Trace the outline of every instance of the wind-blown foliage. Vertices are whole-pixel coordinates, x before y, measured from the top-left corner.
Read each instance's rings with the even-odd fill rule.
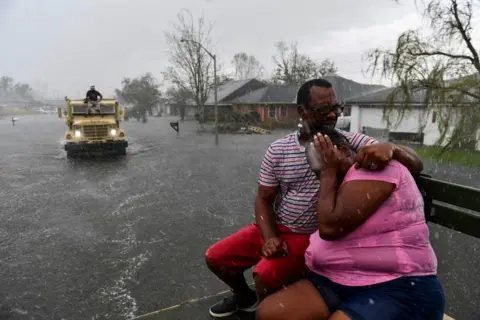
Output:
[[[12,77],[6,76],[1,76],[0,79],[0,88],[3,92],[4,94],[11,93],[21,98],[27,99],[31,99],[33,95],[33,91],[32,87],[28,84],[24,83],[15,83],[14,79]]]
[[[159,88],[159,85],[154,77],[149,72],[134,79],[126,78],[122,81],[122,89],[114,89],[118,100],[133,106],[130,110],[130,115],[138,120],[142,119],[145,123],[148,115],[152,115],[153,109],[161,100],[161,92]]]
[[[390,94],[384,110],[384,118],[388,124],[394,127],[411,111],[415,100],[424,105],[423,113],[424,119],[418,130],[423,131],[429,117],[435,113],[440,134],[435,144],[443,146],[443,150],[450,148],[461,147],[475,141],[480,127],[479,109],[480,95],[480,62],[478,52],[472,40],[472,20],[474,0],[456,1],[426,0],[421,2],[424,20],[429,24],[422,28],[407,30],[398,37],[396,48],[392,50],[374,49],[367,53],[368,69],[372,75],[378,74],[391,80],[397,88]]]
[[[32,88],[29,84],[22,83],[18,83],[14,85],[13,90],[13,91],[21,97],[24,98],[31,98],[33,93],[33,89]]]

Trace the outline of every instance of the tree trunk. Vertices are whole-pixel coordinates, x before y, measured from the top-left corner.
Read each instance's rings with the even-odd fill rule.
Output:
[[[199,117],[198,119],[199,123],[204,123],[205,121],[205,115],[204,113],[205,109],[204,105],[198,105],[198,109],[197,107]]]
[[[181,121],[184,121],[185,115],[185,106],[181,106],[180,105],[179,110]]]

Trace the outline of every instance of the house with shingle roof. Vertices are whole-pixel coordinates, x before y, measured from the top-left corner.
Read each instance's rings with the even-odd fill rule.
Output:
[[[361,83],[339,76],[326,76],[325,79],[329,81],[332,85],[336,92],[338,97],[341,101],[345,101],[353,97],[359,96],[387,88],[381,85],[365,84]]]
[[[365,106],[370,106],[383,105],[387,102],[389,95],[396,89],[389,87],[381,87],[376,90],[360,95],[351,97],[346,99],[345,103],[350,104],[355,104]],[[411,95],[411,106],[418,108],[425,108],[424,100],[425,101],[426,94],[424,90],[418,90]],[[396,102],[401,103],[400,95],[396,95]]]
[[[242,80],[231,80],[217,87],[217,100],[219,106],[231,106],[230,101],[236,98],[249,93],[258,89],[266,86],[265,83],[256,79],[246,79]],[[213,89],[209,91],[209,95],[205,103],[205,106],[214,106],[214,91]]]
[[[262,122],[278,122],[293,123],[298,121],[298,115],[296,101],[296,96],[299,86],[294,83],[289,85],[268,85],[236,98],[228,101],[232,106],[233,111],[245,113],[254,111],[258,113]],[[363,84],[338,76],[330,76],[324,78],[330,81],[335,89],[340,100],[344,101],[349,98],[386,87],[375,85]]]
[[[218,86],[217,91],[217,101],[219,108],[219,114],[226,112],[228,113],[232,111],[232,105],[229,100],[231,100],[266,86],[265,83],[256,79],[247,79],[243,80],[230,80]],[[214,90],[211,89],[205,103],[205,119],[212,120],[214,113],[214,107],[215,103]],[[193,99],[189,99],[184,107],[185,109],[185,117],[188,118],[198,117],[198,108],[195,101]],[[166,104],[169,109],[175,114],[177,113],[171,102],[167,101]]]
[[[295,104],[298,87],[297,85],[269,85],[236,98],[229,101],[232,105],[234,112],[246,113],[256,111],[260,116],[260,120],[263,122],[271,121],[284,122],[290,122],[294,120],[298,120],[298,116],[297,109]]]
[[[375,137],[380,140],[401,140],[424,143],[425,135],[421,129],[427,115],[423,115],[425,109],[424,98],[424,92],[420,91],[413,94],[411,103],[412,111],[393,129],[384,118],[383,111],[387,103],[389,96],[395,89],[390,87],[386,88],[384,87],[368,93],[349,98],[345,101],[346,107],[351,117],[350,130],[354,132],[362,132]],[[399,96],[397,100],[400,105],[401,102]],[[426,138],[432,140],[433,135]]]
[[[293,122],[298,121],[298,116],[296,104],[296,95],[299,86],[294,84],[288,85],[279,85],[267,84],[256,79],[246,79],[244,80],[231,80],[219,86],[217,90],[217,98],[220,114],[225,113],[237,112],[246,113],[254,111],[259,114],[262,122]],[[338,76],[330,76],[325,78],[332,83],[336,90],[338,95],[341,100],[375,90],[383,86],[363,84]],[[214,112],[214,91],[211,90],[205,104],[205,118],[212,119]],[[198,112],[195,102],[192,100],[186,107],[186,117],[191,117]]]
[[[345,101],[347,107],[350,111],[351,118],[350,131],[357,132],[365,132],[366,134],[375,136],[374,132],[380,132],[382,129],[386,134],[386,139],[396,141],[408,141],[415,142],[426,145],[434,145],[440,136],[437,120],[437,110],[428,110],[425,103],[426,95],[426,90],[418,90],[411,95],[410,110],[404,114],[403,118],[392,126],[387,123],[383,111],[386,105],[390,94],[396,89],[391,87],[378,90],[365,94],[350,98]],[[480,144],[477,137],[472,137],[472,148],[480,151]],[[395,102],[399,105],[402,103],[400,95],[397,95]],[[456,121],[455,116],[452,121],[453,127]],[[480,131],[477,135],[480,136]]]
[[[217,102],[219,109],[219,114],[232,113],[232,105],[230,101],[236,98],[249,93],[258,89],[266,86],[265,83],[256,79],[247,79],[243,80],[232,80],[228,81],[221,85],[217,89]],[[205,103],[205,110],[204,108],[205,115],[205,119],[213,119],[214,115],[214,107],[215,103],[214,90],[210,90],[209,95]]]

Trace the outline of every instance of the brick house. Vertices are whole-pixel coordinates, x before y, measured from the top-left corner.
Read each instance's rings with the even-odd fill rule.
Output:
[[[298,121],[298,115],[296,103],[296,96],[299,86],[295,84],[289,85],[267,85],[244,95],[228,101],[232,106],[232,111],[245,113],[255,111],[260,114],[260,118],[262,122],[273,123],[271,122],[282,123],[294,123]],[[344,101],[352,97],[356,96],[384,88],[384,86],[365,84],[360,83],[338,76],[328,76],[324,78],[332,83],[340,100]]]
[[[219,111],[219,115],[232,112],[232,104],[228,101],[246,94],[259,88],[267,86],[266,84],[256,79],[246,79],[244,80],[230,80],[218,86],[217,91],[217,100]],[[166,101],[166,106],[169,107],[170,112],[165,114],[172,115],[178,115],[178,107],[184,108],[185,116],[186,119],[192,119],[197,117],[199,110],[196,102],[192,99],[187,99],[185,106],[174,106],[171,101]],[[214,98],[214,90],[211,89],[204,105],[205,119],[210,121],[213,120],[214,114],[215,99]]]
[[[292,123],[294,121],[298,121],[298,117],[297,108],[295,103],[298,86],[296,85],[268,85],[266,86],[229,101],[232,105],[232,110],[235,112],[246,113],[254,111],[258,113],[262,122]]]
[[[233,109],[232,106],[231,100],[235,99],[242,96],[247,95],[253,91],[266,86],[265,83],[256,79],[247,79],[243,80],[231,80],[217,87],[217,102],[219,110],[219,115],[227,113],[231,113]],[[210,90],[209,95],[205,103],[205,119],[212,119],[214,115],[214,90]]]
[[[233,112],[247,113],[253,111],[258,113],[262,122],[271,123],[294,123],[298,121],[298,116],[296,104],[296,94],[298,90],[298,85],[294,84],[288,85],[275,85],[265,83],[256,79],[247,79],[243,80],[231,80],[219,86],[217,90],[217,98],[220,118]],[[383,86],[363,84],[338,76],[324,77],[331,82],[342,100],[368,92],[370,92]],[[214,91],[211,89],[209,95],[205,103],[205,119],[210,122],[214,117]],[[186,118],[191,118],[199,111],[194,101],[189,101],[185,107]]]

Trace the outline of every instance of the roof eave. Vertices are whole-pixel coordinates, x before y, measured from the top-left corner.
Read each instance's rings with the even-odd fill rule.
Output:
[[[255,102],[246,102],[236,101],[232,101],[231,104],[245,104],[249,105],[256,104],[262,104],[266,105],[271,104],[281,104],[285,105],[288,104],[295,105],[295,103],[293,102],[277,101],[267,102],[263,101]]]
[[[343,104],[348,105],[386,105],[390,103],[386,102],[382,102],[374,101],[369,102],[367,101],[363,102],[353,101],[347,101]],[[421,102],[413,102],[409,104],[412,105],[425,105],[425,103]],[[404,103],[401,103],[397,102],[393,104],[396,105],[400,105]]]

